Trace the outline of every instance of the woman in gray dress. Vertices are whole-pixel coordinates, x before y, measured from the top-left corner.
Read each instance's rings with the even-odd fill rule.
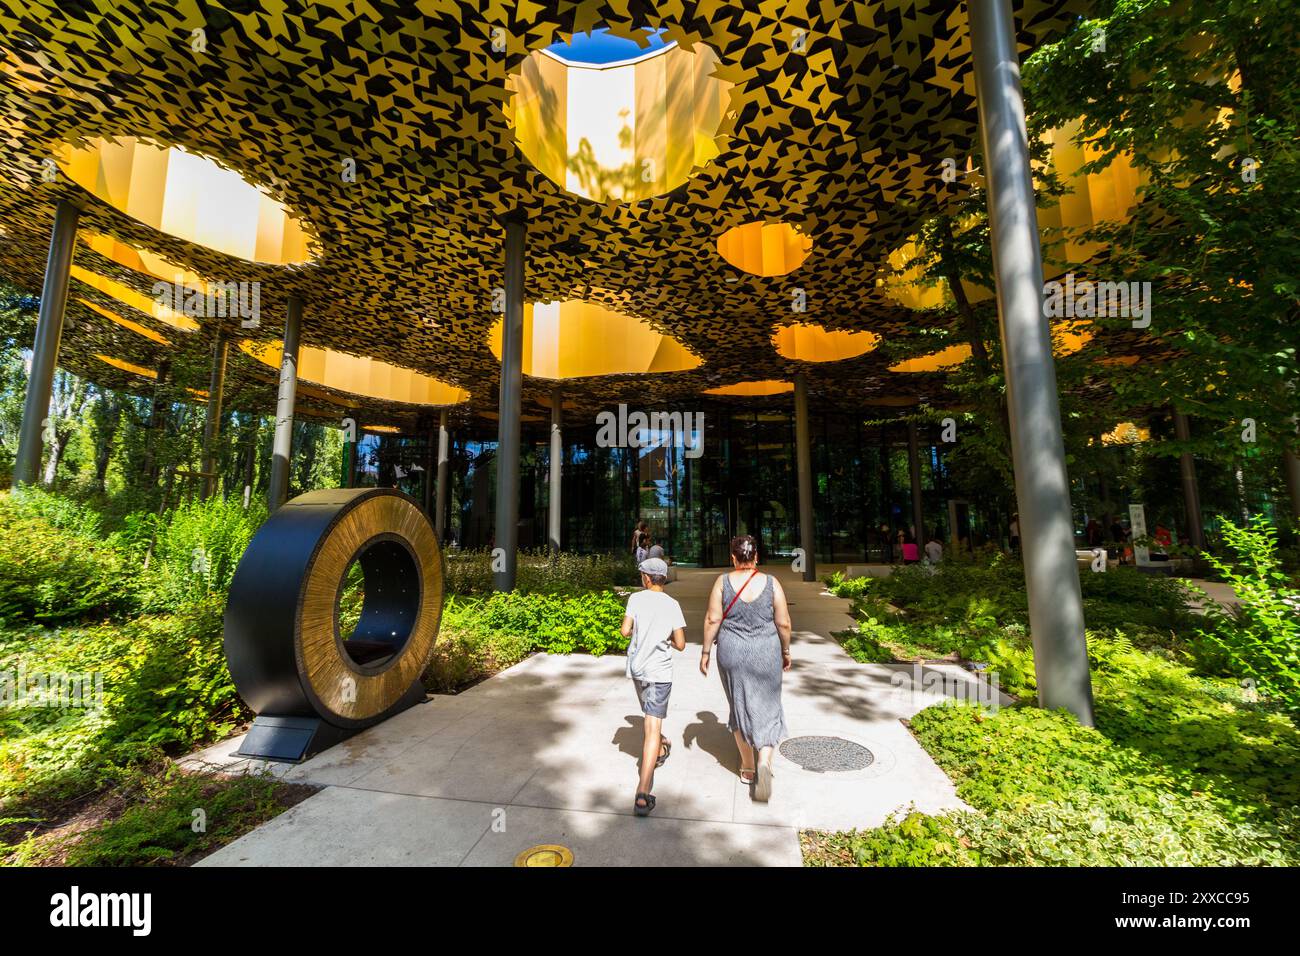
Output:
[[[740,777],[745,783],[754,783],[754,800],[768,801],[772,787],[772,760],[775,747],[788,735],[781,700],[782,674],[791,667],[790,644],[792,629],[786,598],[780,583],[771,575],[757,571],[757,546],[752,536],[744,535],[731,540],[732,571],[719,577],[712,590],[704,627],[701,672],[708,675],[712,647],[716,640],[718,648],[718,668],[730,709],[728,727],[733,731],[740,756]]]

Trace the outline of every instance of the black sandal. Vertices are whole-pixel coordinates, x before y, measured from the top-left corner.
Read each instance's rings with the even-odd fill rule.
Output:
[[[656,799],[653,794],[640,792],[636,796],[634,803],[634,811],[637,816],[643,817],[648,816],[655,807],[656,803]],[[643,799],[646,805],[644,807],[639,804]]]
[[[670,755],[672,746],[670,742],[664,739],[661,743],[662,751],[656,762],[656,768],[662,767]]]

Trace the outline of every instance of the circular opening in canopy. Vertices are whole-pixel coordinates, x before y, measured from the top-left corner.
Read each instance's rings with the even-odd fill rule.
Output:
[[[718,155],[718,136],[728,109],[729,83],[714,76],[719,57],[702,42],[687,50],[651,31],[638,35],[646,45],[599,30],[529,55],[509,81],[512,94],[505,109],[520,151],[541,173],[572,194],[599,202],[634,202],[671,192]]]
[[[524,374],[544,379],[566,379],[621,374],[648,374],[687,371],[699,366],[702,361],[674,339],[655,330],[643,320],[607,309],[587,300],[570,300],[561,302],[524,303],[522,363]],[[500,361],[503,318],[498,320],[489,332],[489,346],[494,356]]]
[[[69,179],[114,208],[156,230],[250,262],[280,265],[303,263],[311,260],[310,240],[301,222],[290,215],[284,206],[234,172],[205,157],[188,152],[180,147],[162,148],[129,136],[115,140],[97,139],[85,147],[65,147],[60,165]]]
[[[744,272],[763,277],[773,277],[787,274],[801,266],[812,250],[812,239],[789,223],[772,223],[752,222],[731,228],[717,240],[718,253],[731,265]]]
[[[775,350],[784,358],[806,362],[828,362],[845,360],[865,354],[875,349],[881,338],[874,333],[866,331],[830,331],[817,324],[795,324],[779,328],[773,333],[772,340]]]
[[[794,387],[793,383],[774,380],[759,380],[718,387],[706,390],[705,394],[724,396],[735,396],[754,397],[774,395],[793,391]]]
[[[301,380],[362,397],[407,404],[440,406],[458,404],[469,399],[465,390],[409,369],[369,358],[355,356],[329,349],[301,345],[299,352],[298,375]],[[283,350],[280,343],[244,340],[239,343],[241,351],[267,366],[279,369]]]

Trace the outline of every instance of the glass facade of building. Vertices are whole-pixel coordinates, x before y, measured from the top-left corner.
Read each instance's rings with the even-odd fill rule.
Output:
[[[791,409],[756,410],[720,405],[703,407],[703,436],[648,427],[635,433],[636,445],[605,447],[595,421],[565,422],[561,547],[581,554],[629,549],[634,526],[643,519],[674,561],[684,565],[718,566],[727,563],[730,537],[750,533],[758,540],[763,560],[790,560],[799,544],[794,418]],[[896,560],[898,532],[913,533],[906,425],[901,422],[882,425],[864,416],[812,415],[816,560],[830,564]],[[495,428],[488,422],[452,431],[448,541],[461,548],[488,548],[495,541]],[[434,435],[367,435],[359,442],[357,484],[394,484],[418,500],[432,502],[435,462],[429,457]],[[966,502],[950,500],[942,445],[930,444],[923,429],[920,460],[926,533],[973,544],[998,535]],[[521,459],[520,547],[528,550],[547,546],[549,447],[546,429],[526,426]]]

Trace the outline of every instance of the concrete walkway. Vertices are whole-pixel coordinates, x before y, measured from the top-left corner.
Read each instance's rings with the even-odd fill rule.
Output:
[[[908,665],[860,665],[849,658],[829,635],[852,624],[844,602],[780,569],[794,619],[793,668],[785,677],[784,704],[791,735],[840,736],[869,748],[876,760],[865,770],[846,773],[811,773],[777,753],[773,800],[756,804],[737,775],[738,757],[726,724],[727,704],[715,669],[706,680],[697,669],[706,598],[717,572],[686,570],[668,589],[682,603],[688,623],[688,647],[678,658],[666,731],[675,748],[656,778],[657,810],[646,820],[631,815],[640,745],[639,708],[621,657],[537,655],[457,696],[438,696],[298,766],[270,765],[266,768],[287,780],[325,785],[324,790],[204,860],[200,865],[510,865],[521,851],[538,844],[562,844],[574,851],[576,865],[799,865],[798,829],[870,827],[911,804],[928,813],[962,806],[948,780],[899,721],[941,698],[973,691],[972,677],[955,666],[926,667],[923,674]],[[231,739],[183,761],[237,772],[259,769],[259,764],[232,757],[240,739]]]

